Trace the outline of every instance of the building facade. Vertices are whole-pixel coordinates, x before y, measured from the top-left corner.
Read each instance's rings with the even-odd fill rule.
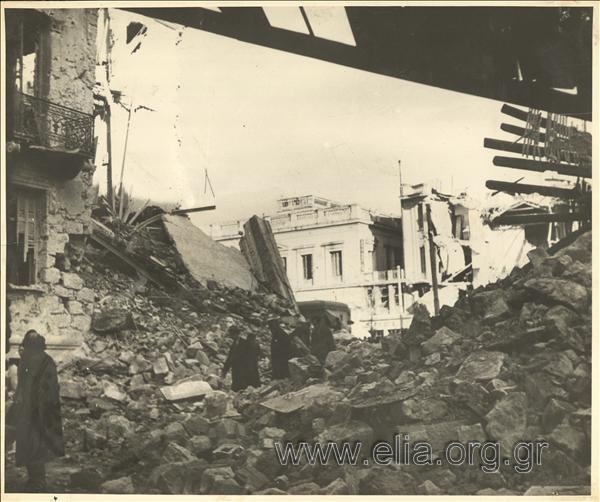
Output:
[[[405,312],[410,298],[404,298],[400,295],[403,268],[402,233],[401,220],[396,217],[378,215],[355,204],[341,204],[320,197],[309,195],[278,200],[278,213],[266,217],[270,222],[288,277],[297,301],[322,300],[346,303],[351,309],[353,322],[352,331],[355,336],[367,336],[372,331],[382,335],[406,326],[410,316]],[[239,221],[211,226],[211,237],[223,244],[237,247],[244,223]]]
[[[35,329],[45,336],[51,352],[78,346],[89,329],[94,293],[85,287],[78,273],[87,236],[91,230],[91,204],[94,199],[92,185],[94,142],[93,113],[93,91],[96,60],[96,9],[6,9],[6,73],[7,137],[6,167],[7,179],[6,247],[7,257],[6,292],[7,302],[7,342],[13,352],[27,330]]]

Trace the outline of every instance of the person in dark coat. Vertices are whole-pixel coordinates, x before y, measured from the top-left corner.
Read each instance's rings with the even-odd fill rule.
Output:
[[[272,378],[275,379],[282,379],[290,377],[288,362],[291,357],[291,338],[283,329],[277,319],[271,319],[269,322],[269,326],[271,333],[271,356]]]
[[[335,344],[333,336],[332,325],[333,323],[327,315],[323,315],[320,319],[315,329],[313,330],[311,338],[311,352],[323,365],[329,352],[335,350]]]
[[[260,378],[258,368],[258,361],[260,357],[260,349],[256,340],[255,334],[251,333],[245,339],[241,337],[239,327],[233,326],[228,330],[229,335],[235,337],[231,346],[222,371],[223,379],[231,368],[232,375],[232,383],[231,388],[235,391],[243,390],[249,386],[260,387]]]
[[[244,361],[245,387],[250,386],[258,388],[261,384],[258,365],[261,354],[260,346],[256,340],[256,333],[249,333],[244,344]]]
[[[223,379],[231,369],[232,377],[232,390],[237,391],[246,387],[243,384],[243,370],[244,365],[243,361],[244,357],[244,349],[239,327],[234,325],[229,328],[227,334],[233,338],[222,372]]]
[[[307,321],[300,321],[297,326],[292,333],[292,337],[295,337],[301,341],[307,348],[311,346],[311,323]]]
[[[16,433],[16,464],[27,468],[28,475],[27,490],[33,492],[46,492],[46,481],[45,464],[54,458],[65,456],[57,371],[55,362],[46,352],[45,338],[35,331],[29,330],[22,341],[22,354],[18,371],[18,382],[13,409]]]

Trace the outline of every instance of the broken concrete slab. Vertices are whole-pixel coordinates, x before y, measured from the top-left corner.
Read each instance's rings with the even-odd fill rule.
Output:
[[[587,289],[583,286],[570,280],[540,277],[531,279],[524,283],[524,287],[540,298],[544,299],[550,303],[562,305],[569,307],[577,311],[582,312],[586,310],[588,306],[588,298]]]
[[[212,388],[207,382],[198,380],[193,381],[188,381],[180,382],[174,385],[161,387],[160,390],[164,397],[169,401],[174,401],[192,398],[198,398],[203,397],[213,391]]]
[[[273,292],[288,300],[292,305],[296,305],[295,297],[288,278],[269,222],[255,215],[244,224],[244,235],[240,240],[240,248],[255,275],[260,282]]]
[[[237,287],[252,291],[257,288],[258,283],[242,254],[234,248],[225,246],[214,241],[191,222],[187,216],[163,214],[162,221],[166,232],[171,239],[185,266],[193,278],[201,284],[206,285],[208,281],[212,280],[229,287]]]
[[[496,403],[494,407],[486,416],[486,422],[485,427],[491,439],[497,440],[505,452],[510,452],[515,444],[519,441],[527,439],[523,437],[527,424],[527,397],[525,393],[521,392],[514,392],[506,396]]]
[[[497,377],[501,370],[506,356],[503,352],[491,351],[478,351],[468,356],[459,369],[456,378],[461,380],[472,381],[490,380]]]
[[[271,410],[281,413],[288,414],[312,405],[316,402],[334,402],[341,401],[343,397],[342,393],[335,391],[329,384],[315,384],[296,391],[269,399],[261,403],[262,406]]]

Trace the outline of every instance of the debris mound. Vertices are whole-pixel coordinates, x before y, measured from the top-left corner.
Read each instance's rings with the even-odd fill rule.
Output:
[[[180,268],[178,280],[187,284],[187,296],[179,296],[155,284],[133,279],[129,273],[113,268],[107,254],[90,248],[83,278],[96,297],[93,326],[84,346],[60,363],[60,378],[70,477],[64,490],[81,492],[199,494],[506,494],[589,493],[591,445],[591,232],[551,257],[540,249],[531,255],[531,264],[500,281],[461,296],[454,308],[444,307],[436,318],[417,306],[409,331],[384,338],[380,343],[341,337],[323,363],[310,354],[290,360],[290,379],[271,381],[268,357],[261,361],[262,386],[234,393],[219,375],[231,341],[225,334],[230,324],[255,334],[265,356],[269,355],[270,335],[266,320],[277,314],[290,332],[302,319],[285,300],[261,290],[254,292],[209,281],[205,287],[192,280]],[[333,461],[312,463],[302,455],[297,466],[280,462],[274,444],[287,441],[363,443],[356,466]],[[390,465],[376,465],[370,447],[382,439],[395,448],[395,441],[426,442],[431,446],[419,465],[399,454]],[[447,444],[494,440],[499,456],[495,466],[489,453],[485,462],[475,449],[474,461],[452,466],[444,454]],[[529,472],[527,466],[535,461],[536,442],[548,443]],[[522,446],[515,459],[515,445],[521,441],[534,446]]]

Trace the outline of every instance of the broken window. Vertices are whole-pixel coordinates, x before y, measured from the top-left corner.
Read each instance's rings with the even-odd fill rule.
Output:
[[[39,98],[45,98],[48,90],[49,68],[50,63],[48,38],[49,34],[49,23],[46,15],[33,9],[11,9],[6,11],[6,69],[5,78],[7,93],[7,127],[9,134],[9,139],[14,139],[15,129],[19,128],[33,131],[38,127],[35,107],[23,97],[23,94]]]
[[[453,236],[458,239],[464,240],[468,240],[470,238],[470,234],[468,220],[468,215],[464,214],[458,214],[454,216],[454,223]]]
[[[46,73],[45,64],[49,62],[46,56],[48,46],[46,39],[48,24],[47,17],[43,14],[33,10],[27,11],[18,9],[9,16],[16,16],[6,24],[11,27],[10,31],[7,35],[7,57],[8,69],[7,76],[10,80],[8,88],[19,92],[38,97],[43,97],[45,92],[43,79]]]
[[[17,285],[31,285],[37,283],[37,277],[42,231],[42,225],[45,218],[45,193],[40,190],[17,188],[9,190],[7,232],[7,264],[8,282]]]
[[[373,306],[374,308],[375,302],[373,293],[373,289],[372,287],[368,287],[366,291],[367,291],[367,298],[368,306],[372,308]]]
[[[303,278],[306,280],[312,280],[313,278],[313,267],[312,254],[306,254],[302,256],[303,274]]]
[[[380,296],[382,307],[389,310],[389,294],[388,287],[386,286],[381,286],[380,289]]]
[[[333,276],[338,279],[341,279],[343,274],[342,255],[342,250],[330,251],[331,263],[331,268]]]
[[[421,272],[425,275],[427,270],[426,265],[426,257],[425,246],[423,245],[421,246],[420,247],[420,256]]]

